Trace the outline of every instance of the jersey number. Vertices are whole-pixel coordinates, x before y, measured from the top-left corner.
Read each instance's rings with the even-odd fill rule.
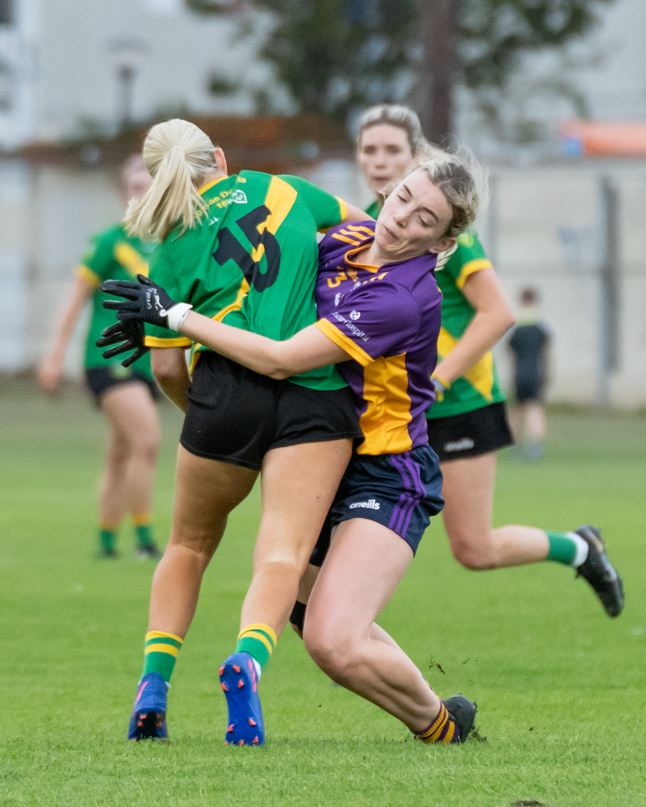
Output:
[[[274,235],[265,228],[261,233],[259,226],[266,222],[271,212],[267,206],[263,205],[248,213],[236,222],[256,251],[263,244],[267,265],[265,273],[260,272],[260,258],[256,261],[228,228],[223,228],[219,234],[219,245],[213,256],[221,267],[229,260],[233,260],[241,270],[249,285],[253,285],[257,292],[261,292],[273,285],[277,278],[280,266],[280,248],[277,240]]]

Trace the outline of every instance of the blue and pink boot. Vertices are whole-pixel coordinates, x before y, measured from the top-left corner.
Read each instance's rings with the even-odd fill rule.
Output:
[[[227,699],[228,717],[225,745],[248,745],[256,746],[265,744],[264,724],[261,705],[258,693],[257,675],[252,657],[246,652],[232,654],[226,659],[219,671],[221,686]]]
[[[167,699],[168,686],[161,675],[155,672],[151,672],[144,676],[139,683],[128,732],[128,740],[137,741],[147,739],[168,740],[168,733],[166,721]]]

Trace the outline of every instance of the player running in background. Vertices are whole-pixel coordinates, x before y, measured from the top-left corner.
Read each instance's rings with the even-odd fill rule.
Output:
[[[541,459],[546,430],[546,422],[543,395],[547,381],[550,335],[546,326],[541,320],[538,293],[535,288],[525,288],[519,293],[520,308],[515,328],[509,341],[509,347],[513,356],[515,396],[515,406],[511,413],[516,436],[530,459]]]
[[[325,362],[288,380],[274,380],[248,370],[196,343],[191,382],[183,351],[194,344],[190,338],[169,333],[156,314],[159,300],[152,292],[146,303],[153,322],[146,343],[153,348],[152,366],[162,388],[186,414],[178,452],[174,513],[170,540],[153,578],[144,667],[129,728],[129,739],[166,738],[167,689],[177,657],[195,613],[203,575],[222,538],[229,513],[247,496],[261,471],[262,515],[254,552],[253,578],[242,608],[241,628],[235,652],[224,664],[221,675],[224,689],[253,692],[296,600],[298,584],[351,455],[353,438],[362,436],[349,388],[333,366]],[[142,153],[154,180],[150,191],[128,209],[127,222],[138,234],[161,240],[151,262],[151,278],[201,314],[234,325],[240,338],[246,329],[281,341],[316,321],[315,288],[318,259],[316,232],[365,214],[299,178],[244,171],[229,177],[224,152],[193,124],[175,119],[151,128]],[[263,744],[264,728],[260,708],[243,721],[236,719],[234,702],[227,741],[237,744]]]
[[[390,599],[412,559],[429,521],[443,506],[438,458],[428,445],[425,412],[435,393],[430,376],[435,365],[442,299],[433,274],[439,254],[454,245],[456,236],[474,219],[478,199],[475,184],[466,164],[455,156],[443,156],[420,161],[390,195],[376,223],[372,221],[333,228],[320,243],[316,298],[319,321],[284,342],[240,331],[184,309],[162,289],[141,278],[143,285],[109,283],[109,290],[133,300],[121,306],[120,317],[150,318],[148,301],[156,297],[160,302],[158,317],[198,343],[206,344],[245,366],[279,380],[331,363],[339,363],[339,369],[353,390],[364,437],[345,472],[331,512],[331,523],[336,529],[330,552],[312,593],[304,636],[305,643],[314,660],[331,678],[397,717],[423,742],[463,743],[473,726],[476,706],[461,695],[441,702],[405,653],[374,621]],[[229,704],[229,728],[232,738],[249,719],[256,724],[261,709],[257,694],[240,675],[252,661],[243,651],[226,663],[221,675]]]
[[[116,557],[117,531],[126,513],[130,513],[135,528],[138,559],[159,558],[161,554],[153,539],[151,523],[153,480],[160,434],[158,418],[153,400],[158,391],[151,375],[150,356],[144,356],[129,368],[123,368],[117,359],[105,359],[95,343],[102,332],[112,321],[112,316],[101,306],[104,298],[98,291],[99,283],[108,278],[128,279],[147,272],[148,261],[155,245],[128,234],[122,223],[117,223],[94,237],[77,271],[74,288],[62,318],[50,340],[51,347],[42,359],[37,373],[41,389],[50,394],[55,392],[63,374],[65,352],[83,308],[91,300],[92,312],[86,340],[85,361],[85,378],[96,404],[107,420],[110,431],[108,456],[99,498],[99,556]],[[124,204],[146,192],[152,181],[140,155],[133,155],[124,164],[120,177],[120,190]]]
[[[517,525],[491,528],[497,450],[513,442],[506,415],[505,398],[499,384],[491,349],[515,321],[495,273],[475,233],[464,233],[457,238],[457,249],[436,276],[442,295],[442,324],[438,346],[440,360],[434,374],[438,400],[428,412],[428,440],[440,458],[444,481],[442,490],[445,501],[443,519],[454,557],[468,569],[483,570],[516,566],[549,560],[572,567],[590,584],[611,617],[620,615],[624,601],[622,582],[609,560],[599,530],[588,525],[565,533]],[[385,195],[401,172],[401,166],[426,148],[417,116],[408,107],[383,105],[367,110],[360,120],[357,149],[358,161],[372,190]]]

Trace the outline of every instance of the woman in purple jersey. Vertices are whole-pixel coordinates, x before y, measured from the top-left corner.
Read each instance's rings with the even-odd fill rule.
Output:
[[[335,362],[353,391],[365,438],[355,451],[331,510],[331,523],[336,527],[332,545],[310,598],[304,630],[305,645],[313,659],[333,680],[383,708],[401,721],[423,742],[462,743],[474,725],[475,705],[461,695],[442,702],[426,683],[419,669],[374,621],[392,596],[412,558],[429,521],[443,506],[438,458],[428,445],[424,413],[435,397],[430,377],[435,366],[441,297],[433,274],[439,254],[451,248],[457,235],[474,220],[478,198],[474,180],[463,160],[448,155],[419,161],[386,200],[378,221],[343,225],[330,230],[320,245],[317,301],[320,321],[281,343],[219,323],[189,311],[175,326],[180,332],[255,371],[280,379]],[[167,314],[176,305],[161,288],[156,287]]]

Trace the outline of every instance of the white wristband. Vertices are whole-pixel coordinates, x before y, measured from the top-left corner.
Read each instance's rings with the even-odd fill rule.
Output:
[[[190,310],[192,309],[192,305],[184,303],[179,303],[172,307],[167,313],[168,328],[174,331],[179,331]]]

